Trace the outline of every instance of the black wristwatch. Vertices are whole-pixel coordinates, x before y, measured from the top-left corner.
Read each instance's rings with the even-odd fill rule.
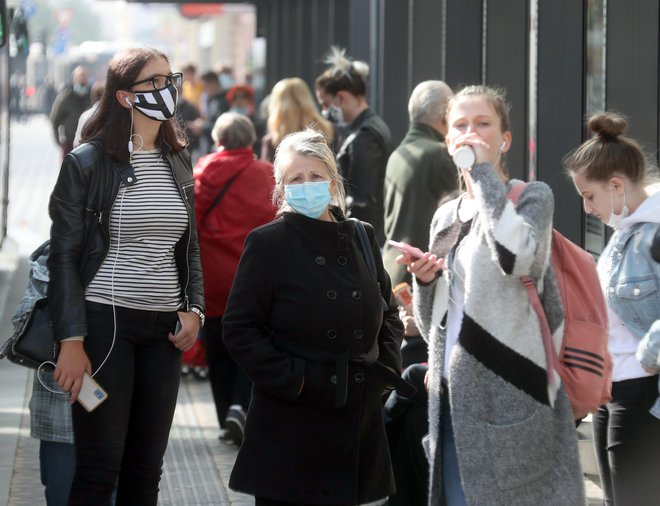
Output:
[[[195,306],[190,306],[190,311],[193,312],[199,317],[200,321],[200,327],[203,327],[205,323],[205,316],[202,310]]]

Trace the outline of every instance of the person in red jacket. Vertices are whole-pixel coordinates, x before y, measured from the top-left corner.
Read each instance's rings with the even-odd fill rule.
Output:
[[[251,230],[274,219],[276,211],[271,198],[274,186],[274,178],[272,164],[255,159],[252,146],[256,139],[256,133],[251,122],[246,116],[228,111],[218,118],[212,130],[212,136],[218,150],[201,158],[194,168],[195,190],[195,207],[206,299],[206,324],[204,338],[212,390],[221,431],[220,439],[230,439],[240,446],[245,420],[246,410],[250,400],[251,382],[230,356],[222,341],[222,318],[243,248],[244,239]]]

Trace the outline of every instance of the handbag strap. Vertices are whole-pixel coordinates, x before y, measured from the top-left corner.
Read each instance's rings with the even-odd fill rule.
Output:
[[[367,233],[365,228],[362,222],[356,218],[349,218],[354,222],[356,231],[358,235],[365,260],[367,266],[371,273],[373,277],[377,280],[377,270],[375,261],[372,249],[368,239]]]
[[[218,193],[207,210],[205,212],[203,216],[202,223],[205,223],[208,217],[212,211],[219,203],[227,191],[233,183],[238,177],[246,169],[244,169],[239,172],[233,175],[225,184]]]
[[[356,231],[359,239],[367,267],[371,273],[373,278],[376,283],[380,294],[380,284],[378,280],[378,273],[375,260],[373,253],[364,224],[358,218],[349,218],[354,222]],[[381,292],[381,298],[383,305],[383,310],[386,311],[389,307],[387,300],[383,297]]]

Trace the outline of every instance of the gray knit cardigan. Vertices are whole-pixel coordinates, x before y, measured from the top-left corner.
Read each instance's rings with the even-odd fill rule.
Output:
[[[466,264],[463,323],[449,363],[448,388],[455,441],[463,488],[469,505],[534,505],[583,506],[585,501],[575,428],[568,399],[556,376],[554,386],[549,386],[546,370],[546,360],[538,320],[519,277],[525,275],[536,279],[557,350],[560,346],[563,329],[563,311],[554,275],[549,265],[553,208],[553,193],[545,183],[530,183],[522,193],[516,207],[506,196],[514,182],[502,183],[489,164],[477,164],[471,172],[478,211],[468,232],[463,225]],[[414,292],[416,319],[422,334],[429,343],[430,384],[429,389],[429,436],[425,442],[430,464],[429,505],[440,506],[442,493],[440,406],[441,379],[444,366],[445,332],[451,271],[451,266],[431,285],[421,285],[415,281]],[[431,226],[430,251],[445,258],[456,245],[462,228],[457,212],[463,196],[442,206],[436,213]]]

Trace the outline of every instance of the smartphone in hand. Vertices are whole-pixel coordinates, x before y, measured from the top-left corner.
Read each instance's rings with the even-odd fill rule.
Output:
[[[403,242],[399,242],[391,240],[388,240],[388,245],[397,249],[402,252],[407,253],[416,259],[422,257],[424,253],[420,249]]]
[[[108,398],[108,394],[89,374],[85,372],[83,378],[81,389],[78,396],[78,401],[89,413],[95,409]]]

